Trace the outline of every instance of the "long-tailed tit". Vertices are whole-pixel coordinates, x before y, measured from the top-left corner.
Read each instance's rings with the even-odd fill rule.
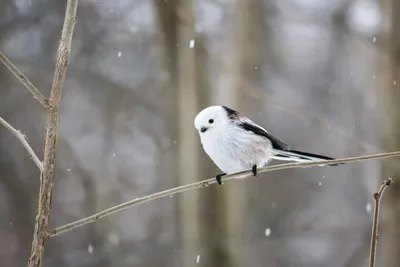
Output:
[[[224,173],[216,175],[217,183],[221,184],[221,177],[224,175],[251,169],[254,175],[257,176],[257,169],[266,166],[271,159],[287,161],[305,162],[327,160],[334,159],[329,157],[300,151],[291,150],[287,144],[273,136],[264,129],[251,120],[236,111],[225,106],[211,106],[201,111],[196,117],[194,121],[195,126],[199,133],[204,150],[213,161]],[[336,166],[336,163],[331,166]]]

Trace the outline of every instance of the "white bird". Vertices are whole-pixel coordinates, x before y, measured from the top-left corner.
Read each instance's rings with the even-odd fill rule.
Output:
[[[291,150],[287,144],[273,136],[260,126],[248,118],[242,115],[236,111],[225,106],[211,106],[202,110],[196,117],[194,121],[195,128],[198,130],[203,148],[208,155],[223,173],[216,176],[217,182],[221,185],[221,176],[251,169],[254,175],[257,176],[257,168],[265,167],[271,159],[287,161],[308,162],[335,159],[330,157],[299,151]],[[333,164],[330,166],[335,166],[339,164]]]

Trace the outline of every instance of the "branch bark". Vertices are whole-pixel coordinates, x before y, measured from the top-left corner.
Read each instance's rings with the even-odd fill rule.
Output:
[[[107,209],[82,219],[72,222],[49,231],[48,237],[53,237],[87,224],[96,222],[100,219],[115,213],[126,209],[146,202],[164,197],[173,195],[195,189],[206,187],[217,182],[215,178],[211,178],[203,181],[193,183],[170,189],[143,197],[138,198]],[[264,168],[258,169],[257,172],[261,173],[286,169],[316,167],[325,164],[336,164],[357,162],[374,159],[380,159],[400,156],[400,151],[392,152],[371,155],[356,157],[331,160],[314,162],[299,162],[269,166]],[[225,176],[221,179],[224,181],[235,179],[245,178],[253,175],[252,171],[249,170]]]
[[[28,79],[23,73],[18,70],[16,66],[14,66],[10,60],[0,51],[0,61],[2,61],[7,68],[14,74],[29,91],[33,96],[45,109],[49,109],[49,100],[41,94],[41,93]]]
[[[374,202],[375,200],[374,211],[373,221],[372,232],[371,240],[370,255],[370,262],[369,267],[374,267],[375,265],[376,252],[377,242],[379,237],[378,234],[379,216],[380,206],[380,202],[383,196],[383,194],[386,188],[390,186],[393,182],[391,178],[388,178],[388,179],[384,181],[382,185],[380,187],[378,192],[374,193]]]
[[[16,136],[16,137],[21,143],[24,147],[28,153],[30,158],[32,159],[41,172],[43,171],[43,167],[42,163],[37,156],[29,144],[27,140],[25,135],[20,132],[20,131],[16,129],[6,121],[2,118],[0,116],[0,124],[1,124],[7,128],[12,134]]]
[[[64,21],[57,57],[54,77],[50,95],[50,105],[47,118],[45,132],[44,160],[43,165],[43,171],[41,175],[37,215],[35,220],[35,224],[32,244],[31,253],[28,263],[28,267],[41,267],[43,260],[44,244],[48,236],[48,224],[49,220],[55,167],[56,149],[59,115],[59,111],[62,93],[67,70],[72,38],[76,19],[78,0],[68,0],[66,7],[66,11]]]

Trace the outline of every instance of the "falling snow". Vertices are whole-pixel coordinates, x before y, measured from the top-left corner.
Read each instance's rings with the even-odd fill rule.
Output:
[[[393,83],[394,86],[396,86],[396,80],[394,80]]]
[[[69,168],[68,167],[67,172],[70,172],[72,170]]]
[[[266,228],[265,231],[265,235],[266,237],[270,236],[271,232],[271,229],[270,228]]]
[[[372,207],[371,203],[367,203],[365,209],[366,207],[366,212],[369,213],[372,211]]]
[[[376,37],[374,37],[373,40],[374,44],[376,41]]]
[[[197,255],[196,262],[197,263],[201,262],[200,261],[200,255]]]
[[[117,154],[113,153],[112,156],[115,157],[116,155]]]
[[[90,244],[88,247],[88,251],[91,255],[93,253],[94,249],[94,247]]]
[[[189,47],[192,48],[195,46],[195,41],[196,40],[192,39],[189,44]]]
[[[318,186],[322,186],[322,182],[318,182]]]
[[[117,56],[118,56],[119,59],[122,55],[122,52],[118,52]]]

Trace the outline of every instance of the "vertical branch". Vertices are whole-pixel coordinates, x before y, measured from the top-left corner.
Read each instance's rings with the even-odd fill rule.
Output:
[[[71,42],[75,25],[78,0],[68,0],[67,4],[65,17],[57,57],[54,77],[50,95],[50,106],[46,124],[43,169],[41,176],[37,215],[35,220],[35,224],[32,244],[31,253],[28,263],[28,267],[40,267],[43,262],[44,244],[48,236],[48,226],[50,211],[55,167],[56,147],[60,105],[63,87],[68,65],[68,61],[71,47]]]
[[[375,267],[376,250],[378,238],[379,213],[380,209],[380,202],[382,198],[384,192],[386,188],[392,184],[393,182],[391,178],[389,178],[385,181],[384,181],[380,188],[378,192],[374,193],[374,199],[375,203],[374,208],[374,213],[372,231],[371,241],[370,254],[370,262],[369,267]]]

